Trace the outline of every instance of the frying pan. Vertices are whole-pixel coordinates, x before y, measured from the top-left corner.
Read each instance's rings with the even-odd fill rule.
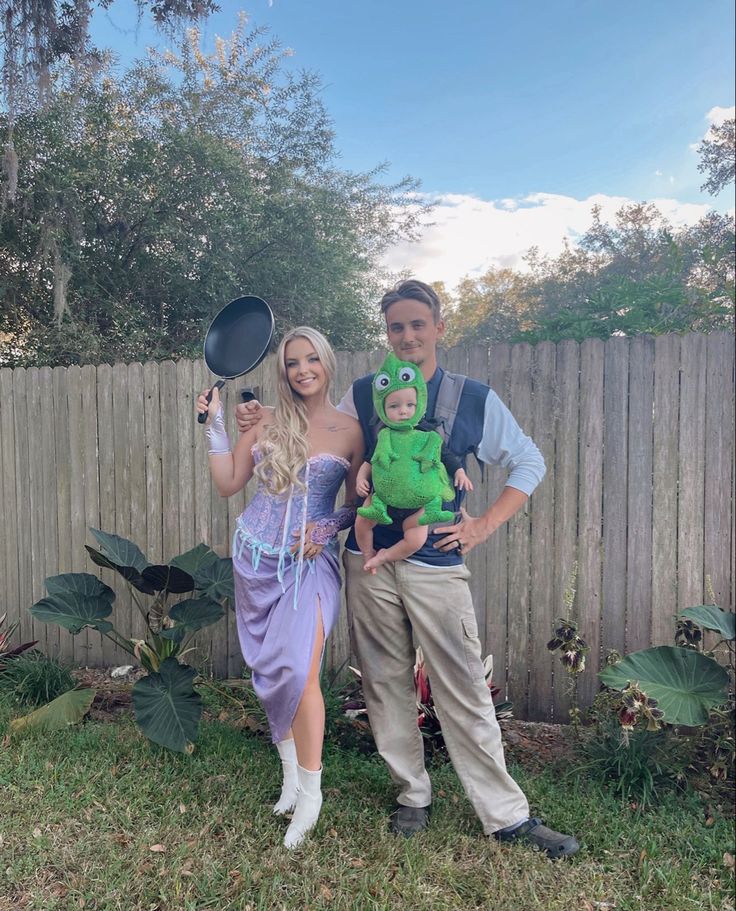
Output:
[[[221,389],[227,380],[236,378],[251,371],[260,364],[267,354],[274,331],[274,316],[268,304],[259,297],[248,295],[233,300],[222,308],[213,319],[206,334],[204,345],[204,359],[209,371],[220,378],[209,391],[207,398],[209,404],[214,388]],[[198,423],[205,423],[208,416],[206,412],[198,414]]]

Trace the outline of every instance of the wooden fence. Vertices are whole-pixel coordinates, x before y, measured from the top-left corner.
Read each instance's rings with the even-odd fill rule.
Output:
[[[590,646],[589,668],[580,681],[581,697],[589,702],[597,687],[595,673],[608,650],[623,652],[672,641],[674,616],[681,608],[711,600],[732,611],[734,520],[734,346],[729,334],[692,335],[551,344],[456,348],[442,354],[443,365],[490,383],[543,451],[548,468],[546,478],[525,509],[469,557],[476,611],[486,652],[495,653],[495,679],[514,703],[516,717],[565,719],[569,701],[566,676],[546,649],[555,618],[568,614],[565,592],[576,591],[571,611]],[[193,418],[194,396],[210,382],[201,360],[158,363],[0,370],[0,578],[0,612],[20,621],[20,640],[38,639],[42,649],[67,661],[95,666],[125,663],[127,656],[98,634],[86,630],[76,637],[33,620],[26,609],[44,595],[43,578],[63,571],[98,571],[84,551],[89,525],[133,539],[153,563],[163,561],[201,541],[228,555],[231,532],[248,492],[221,501],[210,485],[204,434]],[[226,621],[205,631],[199,642],[199,661],[221,676],[239,674],[242,664],[232,611]],[[142,619],[117,575],[101,573],[118,593],[113,618],[120,633],[142,636]],[[383,353],[340,353],[336,388],[341,394],[352,379],[377,365]],[[476,515],[502,488],[505,472],[490,467],[483,477],[473,468],[475,486],[467,508]],[[327,648],[329,664],[336,669],[349,655],[345,610]],[[263,401],[275,400],[271,357],[247,381],[260,387]],[[230,382],[229,420],[239,382]]]

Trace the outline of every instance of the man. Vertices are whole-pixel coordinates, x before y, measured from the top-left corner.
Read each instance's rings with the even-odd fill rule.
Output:
[[[546,828],[538,818],[529,818],[529,806],[522,791],[506,771],[501,736],[484,677],[480,642],[463,557],[486,540],[522,507],[545,473],[543,457],[490,387],[468,378],[446,376],[437,363],[437,344],[445,331],[438,297],[430,285],[407,279],[385,294],[381,302],[389,342],[396,356],[419,367],[428,386],[427,418],[447,423],[437,400],[447,401],[447,387],[461,390],[451,411],[456,412],[447,444],[464,461],[471,451],[482,462],[502,465],[510,470],[506,487],[481,517],[472,517],[460,505],[462,490],[447,508],[460,509],[458,522],[431,533],[425,545],[407,560],[379,565],[374,576],[367,572],[351,531],[344,556],[349,624],[354,651],[358,658],[369,717],[376,744],[399,790],[398,805],[389,822],[394,833],[409,837],[428,826],[432,789],[425,767],[421,733],[417,727],[413,670],[416,644],[421,645],[448,753],[486,834],[505,842],[524,838],[555,858],[575,853],[580,847],[574,838]],[[369,451],[374,447],[377,430],[371,395],[372,375],[355,381],[337,407],[360,420]],[[374,548],[388,548],[402,536],[400,523],[374,529]],[[251,404],[237,407],[239,429],[248,429],[259,409]]]

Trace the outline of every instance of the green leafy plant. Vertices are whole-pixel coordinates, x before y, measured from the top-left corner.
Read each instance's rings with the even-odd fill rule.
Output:
[[[429,678],[427,674],[422,649],[417,647],[414,674],[418,715],[417,724],[424,738],[425,748],[434,753],[444,750],[445,744],[440,721],[435,707]],[[498,720],[505,720],[513,717],[512,703],[505,701],[495,702],[496,697],[500,694],[500,689],[492,683],[493,665],[493,655],[488,655],[484,660],[484,668],[485,678],[489,691],[489,700],[494,702],[495,713]]]
[[[50,702],[62,694],[74,688],[75,682],[70,669],[55,659],[47,656],[36,650],[30,650],[0,666],[0,689],[8,694],[11,698],[25,706],[38,707]]]
[[[2,627],[6,625],[7,617],[7,612],[0,616],[0,670],[12,659],[23,653],[37,644],[37,640],[27,642],[10,649],[10,641],[12,637],[19,625],[18,621],[7,625],[4,631]]]
[[[583,738],[582,745],[584,760],[575,767],[573,774],[584,773],[600,779],[620,799],[643,809],[657,802],[663,792],[685,785],[689,754],[687,742],[678,738],[668,729],[652,731],[640,725],[631,731],[623,729],[609,707],[594,734]]]
[[[677,620],[675,636],[676,646],[658,646],[632,653],[622,658],[616,653],[598,675],[606,688],[596,697],[589,716],[596,722],[595,731],[584,739],[583,749],[587,762],[577,770],[597,771],[622,797],[644,805],[653,802],[661,789],[683,781],[686,775],[706,767],[711,777],[727,784],[733,780],[734,754],[733,720],[733,666],[734,616],[712,605],[699,605],[685,610]],[[703,653],[704,629],[715,631],[723,637],[710,653]],[[726,646],[729,658],[728,669],[714,659],[715,648]],[[687,728],[700,728],[697,734],[688,733]]]
[[[56,623],[75,635],[86,627],[96,629],[137,660],[149,673],[134,684],[132,696],[136,719],[143,733],[151,740],[172,750],[190,752],[196,739],[202,710],[201,697],[193,686],[197,671],[181,661],[197,632],[223,618],[225,603],[235,598],[231,559],[220,557],[203,543],[163,564],[151,564],[137,546],[127,539],[90,528],[100,548],[86,547],[90,557],[98,566],[113,570],[123,577],[130,587],[132,599],[148,627],[145,639],[128,639],[117,631],[110,620],[115,594],[111,588],[90,573],[67,573],[48,578],[45,582],[48,596],[29,608],[34,617],[44,622]],[[183,594],[191,597],[173,600]],[[151,599],[144,603],[141,594]]]
[[[677,725],[696,726],[707,722],[709,709],[725,703],[727,696],[726,690],[729,680],[727,672],[713,659],[696,651],[675,646],[658,646],[629,654],[617,663],[606,668],[598,676],[605,685],[620,691],[626,691],[634,683],[638,691],[646,696],[656,700],[666,722]]]
[[[95,689],[83,688],[85,689],[73,689],[60,695],[50,702],[25,716],[14,719],[10,722],[10,733],[17,733],[32,729],[57,730],[79,723],[88,712],[95,697]]]

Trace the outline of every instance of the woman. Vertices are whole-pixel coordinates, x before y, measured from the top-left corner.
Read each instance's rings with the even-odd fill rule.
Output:
[[[355,518],[355,479],[365,451],[359,422],[337,411],[328,396],[335,369],[335,356],[326,339],[314,329],[302,326],[287,333],[277,351],[277,406],[267,410],[262,421],[239,439],[233,452],[226,434],[218,391],[214,391],[208,408],[204,393],[197,400],[198,412],[208,411],[209,463],[213,480],[221,496],[229,496],[241,489],[253,475],[257,481],[256,492],[237,521],[233,547],[237,625],[244,659],[251,668],[254,688],[263,703],[283,766],[283,787],[274,814],[294,813],[283,843],[288,847],[296,847],[316,822],[321,808],[321,758],[324,730],[324,703],[318,679],[325,641],[337,617],[340,604],[340,576],[336,553],[337,531],[350,526]],[[335,497],[344,480],[346,487],[345,506],[334,512]]]

